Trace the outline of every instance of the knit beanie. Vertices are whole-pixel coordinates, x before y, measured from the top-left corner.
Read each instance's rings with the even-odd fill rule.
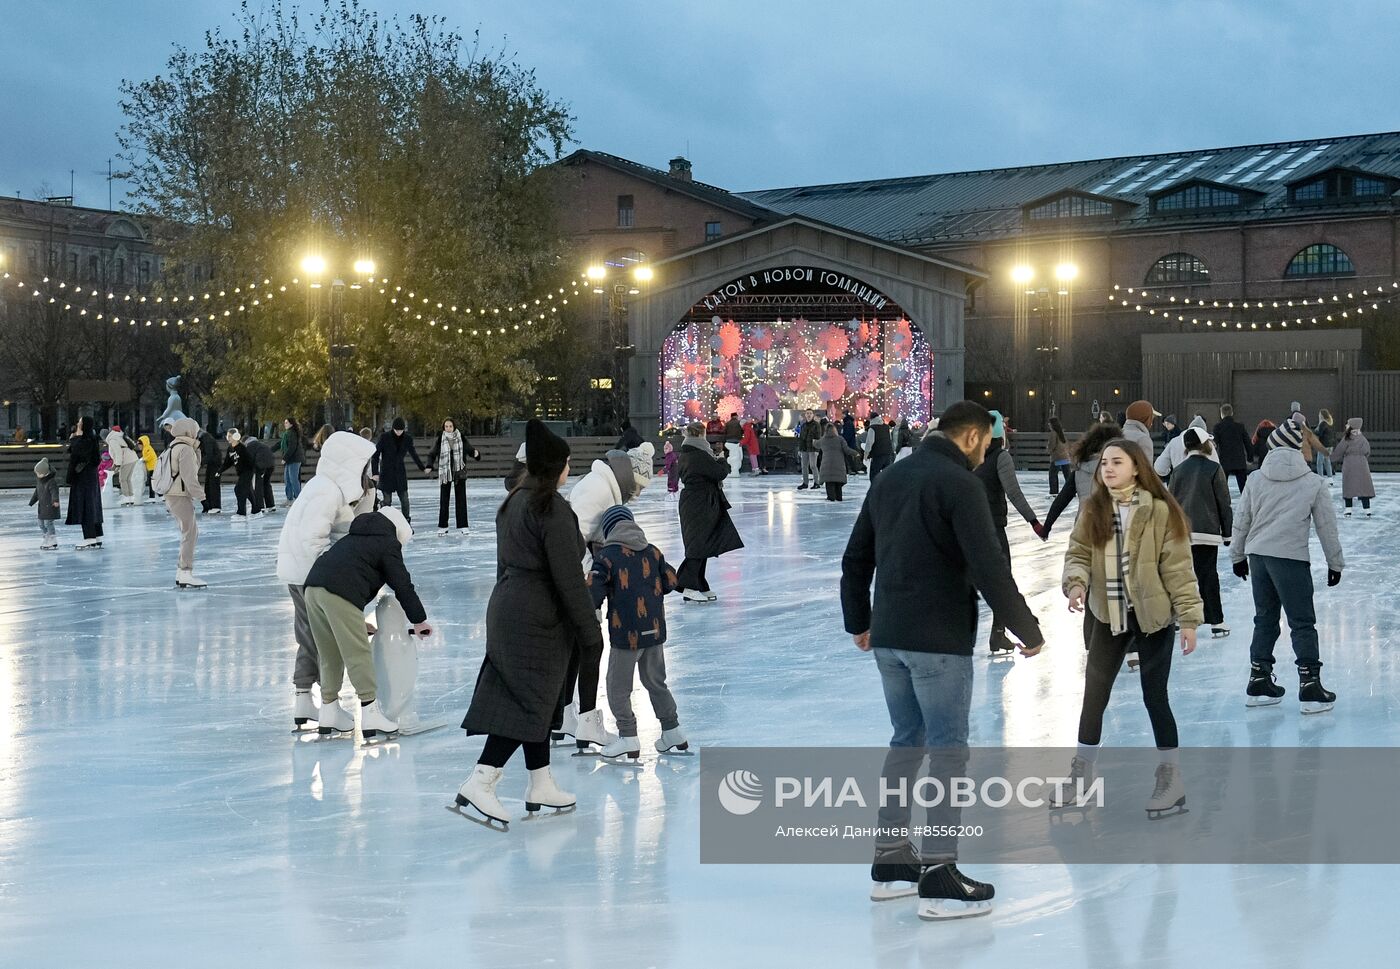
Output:
[[[1308,423],[1306,417],[1300,411],[1296,411],[1291,414],[1291,420],[1300,427],[1307,426]]]
[[[1352,417],[1347,420],[1346,425],[1349,428],[1358,431],[1362,430],[1363,423],[1363,419],[1359,417]]]
[[[1129,405],[1126,411],[1126,419],[1140,422],[1145,426],[1150,426],[1155,412],[1150,402],[1143,400],[1138,400]]]
[[[379,509],[377,513],[389,520],[395,526],[396,536],[401,546],[406,546],[410,541],[414,533],[412,527],[400,510],[391,506],[387,506]]]
[[[655,450],[653,445],[649,442],[645,442],[637,447],[626,452],[630,462],[638,493],[650,483],[653,476],[654,468],[653,462]]]
[[[1163,424],[1169,423],[1174,426],[1178,426],[1178,421],[1175,414],[1170,414],[1163,418]]]
[[[46,477],[51,473],[49,459],[47,458],[41,458],[36,464],[34,468],[34,472],[36,476],[42,478]]]
[[[992,434],[992,438],[1004,438],[1005,434],[1005,424],[1003,415],[997,410],[991,410],[988,412],[993,419]]]
[[[537,419],[531,419],[526,426],[527,471],[533,476],[549,479],[556,478],[564,469],[571,453],[568,443],[550,430],[545,424]]]
[[[604,511],[600,525],[601,533],[605,539],[614,526],[623,521],[636,521],[630,509],[622,505],[614,505]]]
[[[406,430],[406,422],[404,418],[400,417],[395,417],[392,423],[392,430],[399,431]]]
[[[1286,447],[1294,449],[1301,449],[1303,437],[1298,425],[1291,420],[1285,421],[1271,433],[1268,439],[1268,443],[1271,450],[1277,448]]]

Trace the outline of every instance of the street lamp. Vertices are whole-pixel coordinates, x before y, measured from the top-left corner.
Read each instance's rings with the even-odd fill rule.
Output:
[[[1034,278],[1035,273],[1033,267],[1023,264],[1019,264],[1012,268],[1011,274],[1013,282],[1019,285],[1028,285]]]
[[[349,420],[348,383],[349,377],[349,361],[354,356],[355,344],[347,342],[345,333],[344,306],[346,284],[341,278],[335,278],[332,283],[329,303],[327,307],[328,363],[328,379],[327,422],[338,429],[344,428]],[[328,269],[327,260],[315,253],[304,256],[300,263],[303,273],[307,276],[309,289],[322,289],[322,280]],[[352,268],[357,277],[371,277],[376,269],[375,261],[365,256],[354,261]],[[359,290],[359,284],[350,286]]]
[[[362,258],[355,261],[352,268],[356,274],[366,278],[374,275],[376,268],[376,264],[372,259],[366,258]]]

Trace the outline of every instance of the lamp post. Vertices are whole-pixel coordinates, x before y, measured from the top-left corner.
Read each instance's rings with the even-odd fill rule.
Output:
[[[605,264],[595,264],[587,268],[587,276],[593,284],[595,294],[608,296],[608,332],[613,344],[612,393],[613,407],[617,421],[630,416],[630,360],[636,353],[636,347],[630,340],[629,299],[642,293],[641,287],[653,279],[653,270],[647,266],[637,266],[631,271],[631,281],[617,281],[607,286],[609,271]]]
[[[1019,264],[1012,268],[1011,276],[1016,288],[1017,317],[1025,315],[1027,325],[1030,313],[1035,313],[1039,320],[1039,331],[1035,350],[1039,362],[1040,406],[1037,410],[1042,428],[1054,414],[1057,406],[1053,394],[1053,385],[1056,378],[1062,325],[1067,323],[1072,310],[1072,289],[1080,268],[1072,261],[1061,261],[1052,268],[1054,282],[1038,287],[1033,286],[1038,271],[1030,264]],[[1037,390],[1033,388],[1026,393],[1031,397],[1037,396]]]
[[[349,341],[345,317],[346,289],[362,289],[362,279],[372,280],[377,266],[372,259],[360,258],[353,262],[354,281],[348,284],[339,275],[332,277],[326,316],[328,351],[328,381],[327,422],[338,430],[347,428],[350,417],[349,384],[350,364],[356,345]],[[307,278],[308,292],[322,289],[327,267],[325,258],[312,253],[301,260],[301,269]]]

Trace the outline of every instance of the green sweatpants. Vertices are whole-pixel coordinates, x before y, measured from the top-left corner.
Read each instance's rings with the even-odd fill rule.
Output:
[[[366,633],[364,613],[352,603],[322,588],[307,586],[303,592],[313,638],[317,649],[323,703],[331,703],[337,700],[346,670],[361,703],[368,704],[375,699],[377,686],[370,642]]]

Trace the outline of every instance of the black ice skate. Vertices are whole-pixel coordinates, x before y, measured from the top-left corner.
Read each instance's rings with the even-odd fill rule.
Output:
[[[1320,681],[1321,662],[1299,664],[1300,686],[1299,697],[1301,712],[1305,714],[1316,714],[1330,711],[1336,702],[1336,695],[1323,687]]]
[[[919,919],[934,921],[973,917],[990,914],[995,891],[992,885],[975,881],[962,874],[953,862],[926,868],[919,879]]]
[[[1231,631],[1228,625],[1222,622],[1211,627],[1212,638],[1224,638],[1229,636]]]
[[[918,894],[921,871],[916,852],[912,844],[906,842],[902,844],[877,846],[875,859],[871,867],[872,888],[870,895],[871,901],[879,902],[912,896]]]
[[[1187,812],[1185,805],[1186,800],[1179,766],[1171,763],[1161,763],[1156,770],[1154,791],[1146,806],[1149,820],[1158,820]]]
[[[994,627],[991,631],[989,639],[990,657],[995,658],[1014,658],[1015,644],[1006,634],[1004,629]]]
[[[1274,677],[1272,664],[1253,663],[1247,688],[1247,707],[1257,707],[1279,704],[1286,692],[1285,688],[1277,684]]]

